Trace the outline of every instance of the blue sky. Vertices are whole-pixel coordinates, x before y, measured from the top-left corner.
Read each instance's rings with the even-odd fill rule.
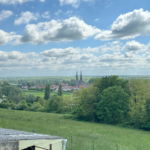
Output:
[[[146,0],[121,0],[123,1],[117,0],[0,0],[0,76],[51,76],[58,75],[56,76],[74,75],[77,69],[83,69],[83,75],[150,75],[150,6],[150,1]]]

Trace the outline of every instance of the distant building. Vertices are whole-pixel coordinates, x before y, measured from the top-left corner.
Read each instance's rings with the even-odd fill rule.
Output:
[[[28,132],[21,131],[8,129],[0,128],[0,150],[65,150],[66,148],[66,144],[67,140],[61,137],[53,136],[49,135],[39,134]]]
[[[82,79],[82,69],[80,72],[80,80],[78,80],[78,71],[76,71],[76,86],[80,86],[84,84],[84,83]]]
[[[22,89],[27,90],[28,90],[28,86],[22,86]]]

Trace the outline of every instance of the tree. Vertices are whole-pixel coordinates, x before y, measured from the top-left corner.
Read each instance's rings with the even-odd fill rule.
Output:
[[[135,127],[140,128],[142,124],[146,121],[146,113],[150,112],[149,111],[149,100],[148,100],[150,97],[150,81],[149,81],[145,79],[144,80],[140,79],[131,79],[129,83],[128,84],[131,92],[130,103],[130,109],[129,116],[130,114],[130,119],[131,125],[132,123]]]
[[[96,109],[96,104],[98,101],[99,89],[96,87],[90,87],[86,88],[82,88],[82,89],[75,92],[74,95],[75,104],[74,104],[75,106],[73,112],[73,113],[77,119],[82,120],[86,120],[95,122],[97,120]]]
[[[59,96],[62,96],[63,92],[62,91],[62,86],[63,85],[59,84],[58,93]]]
[[[7,81],[4,81],[2,85],[3,86],[10,85]]]
[[[89,84],[93,84],[95,81],[99,79],[100,78],[91,78],[88,82]]]
[[[34,103],[35,101],[36,100],[34,95],[33,94],[29,94],[28,96],[27,94],[25,101],[26,99],[26,102],[30,103]]]
[[[110,87],[104,90],[103,91],[101,94],[101,99],[97,106],[97,114],[100,121],[104,123],[113,124],[117,124],[123,122],[127,117],[127,116],[129,109],[128,104],[129,106],[129,96],[124,90],[124,89],[119,86],[112,86],[114,87]]]
[[[47,100],[49,99],[50,95],[50,84],[46,84],[45,91],[44,99]]]
[[[129,95],[129,91],[127,86],[128,80],[126,80],[122,79],[117,76],[105,76],[107,77],[103,77],[95,81],[93,85],[94,87],[98,87],[100,89],[100,93],[104,91],[102,90],[104,90],[110,87],[115,86],[121,86]]]
[[[18,109],[20,110],[24,110],[24,109],[28,108],[28,106],[25,100],[22,100],[20,104]]]
[[[9,96],[10,99],[12,96],[18,95],[22,93],[22,91],[19,87],[10,85],[6,85],[2,87],[2,92],[5,96]]]
[[[48,112],[54,112],[61,113],[63,108],[62,109],[63,105],[62,102],[63,104],[63,97],[59,96],[52,96],[49,101],[48,108]]]
[[[3,96],[2,92],[2,88],[0,86],[0,98],[4,97]]]

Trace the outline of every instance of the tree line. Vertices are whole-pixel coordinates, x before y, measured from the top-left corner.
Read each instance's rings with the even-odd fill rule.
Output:
[[[124,80],[123,78],[119,78],[118,76],[107,76],[96,80],[92,86],[88,88],[83,88],[83,89],[76,92],[75,93],[75,104],[72,113],[76,119],[87,121],[104,123],[107,124],[112,124],[116,125],[119,124],[125,126],[130,126],[147,130],[150,130],[150,81],[145,79],[138,79]]]
[[[58,93],[51,95],[50,84],[47,84],[45,90],[45,94],[43,98],[37,96],[36,98],[33,94],[25,95],[19,87],[12,86],[7,83],[8,82],[4,82],[0,88],[0,99],[4,95],[8,98],[0,104],[0,108],[8,108],[17,110],[38,111],[46,112],[63,113],[69,114],[74,119],[85,121],[95,122],[100,123],[126,126],[130,126],[147,130],[150,130],[150,81],[145,79],[134,79],[126,80],[117,76],[108,76],[97,79],[89,81],[94,83],[87,88],[83,88],[74,92],[73,97],[67,97],[63,95],[61,84],[59,86]]]

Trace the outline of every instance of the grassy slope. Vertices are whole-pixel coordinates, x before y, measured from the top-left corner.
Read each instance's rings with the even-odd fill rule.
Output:
[[[0,127],[22,130],[27,131],[33,131],[33,128],[36,133],[41,133],[60,136],[65,138],[68,139],[67,146],[67,150],[71,150],[71,136],[72,136],[73,142],[73,148],[72,150],[93,150],[92,141],[93,140],[94,140],[95,150],[117,150],[116,144],[117,145],[118,143],[118,150],[138,150],[146,150],[150,149],[150,132],[143,131],[139,130],[128,129],[115,126],[99,124],[83,122],[76,121],[67,119],[63,119],[61,114],[55,114],[36,112],[14,111],[15,110],[0,109]]]

